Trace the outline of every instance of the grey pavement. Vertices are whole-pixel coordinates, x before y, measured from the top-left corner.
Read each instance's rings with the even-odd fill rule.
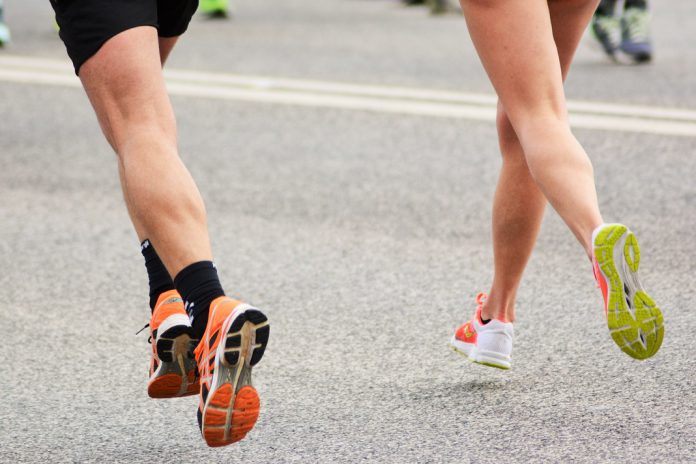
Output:
[[[589,263],[557,215],[550,209],[519,295],[513,367],[508,373],[473,365],[446,348],[453,328],[473,313],[475,293],[488,287],[491,277],[490,204],[500,162],[492,123],[355,111],[175,97],[182,153],[207,202],[214,251],[224,287],[267,311],[272,324],[270,346],[254,374],[263,405],[259,422],[243,442],[221,449],[208,449],[198,434],[195,413],[198,399],[150,400],[145,391],[149,350],[146,334],[134,335],[148,320],[147,281],[137,241],[121,199],[115,162],[81,89],[0,82],[0,316],[3,322],[0,415],[0,462],[218,462],[222,463],[317,462],[435,463],[542,462],[696,462],[696,312],[696,241],[696,163],[694,138],[589,130],[575,131],[593,160],[604,218],[629,223],[641,241],[643,281],[665,313],[666,337],[657,356],[642,363],[624,356],[609,338]],[[231,22],[195,21],[170,60],[173,68],[491,93],[460,17],[430,18],[423,9],[403,7],[391,0],[242,0]],[[656,62],[648,67],[612,66],[586,39],[567,85],[571,98],[696,109],[695,56],[696,31],[686,25],[696,12],[693,2],[676,0],[655,5]],[[0,54],[66,59],[53,30],[48,1],[10,1],[6,9],[15,42]]]

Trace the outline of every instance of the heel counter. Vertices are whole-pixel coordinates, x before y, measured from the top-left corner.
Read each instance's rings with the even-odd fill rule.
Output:
[[[512,351],[512,345],[514,334],[514,330],[511,323],[503,323],[495,320],[488,323],[497,325],[489,330],[479,332],[477,340],[477,348],[479,352],[490,352],[509,357]]]

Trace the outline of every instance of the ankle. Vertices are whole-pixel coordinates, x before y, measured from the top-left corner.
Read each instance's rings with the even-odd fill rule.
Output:
[[[173,281],[158,255],[153,245],[146,238],[141,244],[141,252],[144,258],[148,276],[149,288],[150,307],[153,312],[160,295],[164,292],[175,289]]]
[[[516,288],[512,291],[502,291],[495,288],[501,288],[494,285],[482,306],[481,313],[482,319],[497,319],[506,322],[514,322],[515,318],[515,310]]]
[[[482,306],[481,312],[481,319],[484,321],[495,319],[505,322],[513,322],[515,314],[514,311],[514,306],[509,306],[511,307],[496,305],[492,305],[487,302]]]
[[[194,339],[201,339],[207,326],[209,309],[211,302],[220,296],[224,296],[224,292],[220,283],[215,266],[211,261],[199,261],[184,268],[174,279],[174,284],[184,300],[186,310],[192,322],[192,334]]]

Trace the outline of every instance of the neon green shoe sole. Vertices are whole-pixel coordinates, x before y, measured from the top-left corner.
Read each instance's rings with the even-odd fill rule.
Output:
[[[660,349],[664,335],[664,324],[662,312],[641,285],[637,273],[640,262],[640,249],[635,236],[626,226],[619,224],[609,224],[600,230],[594,240],[594,252],[595,266],[600,272],[604,282],[598,280],[604,297],[607,323],[612,339],[629,356],[641,360],[651,357]]]
[[[490,358],[482,359],[476,356],[471,356],[472,353],[468,353],[459,348],[452,342],[450,342],[449,347],[453,351],[459,355],[464,357],[472,363],[477,364],[488,367],[491,367],[503,370],[509,370],[511,366],[509,361],[504,361],[502,362],[498,361],[494,358]]]

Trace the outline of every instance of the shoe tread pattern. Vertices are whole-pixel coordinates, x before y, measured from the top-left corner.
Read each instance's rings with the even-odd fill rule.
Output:
[[[626,266],[626,270],[637,283],[637,274],[640,262],[640,250],[636,238],[624,225],[609,225],[601,230],[595,239],[594,246],[595,257],[603,274],[607,280],[608,288],[607,323],[612,339],[629,356],[641,360],[651,357],[660,349],[664,335],[664,326],[662,313],[650,296],[638,285],[633,295],[629,294],[631,290],[622,280],[616,265]],[[616,263],[614,257],[614,249],[623,236],[627,234],[622,254],[625,263]]]
[[[220,343],[225,343],[222,359],[215,362],[215,368],[221,370],[217,377],[224,378],[205,399],[205,408],[200,418],[203,437],[209,446],[216,447],[228,445],[243,439],[254,426],[259,416],[260,404],[258,393],[251,384],[251,368],[261,360],[269,339],[270,327],[267,317],[260,311],[251,307],[235,317]]]
[[[199,380],[195,361],[193,357],[192,349],[196,342],[190,338],[190,328],[183,326],[175,326],[165,332],[156,336],[156,345],[157,357],[160,362],[156,364],[156,370],[151,377],[148,386],[148,395],[152,398],[171,398],[194,395],[199,392]]]

